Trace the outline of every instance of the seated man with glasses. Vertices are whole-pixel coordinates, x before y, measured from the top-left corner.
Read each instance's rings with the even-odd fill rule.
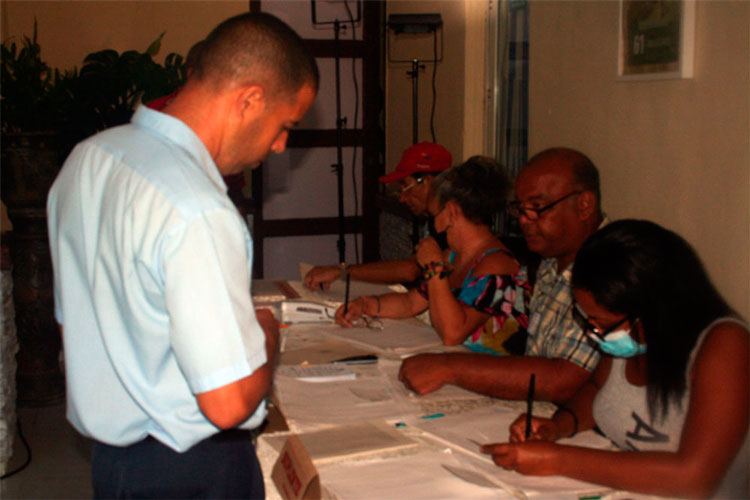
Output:
[[[537,153],[520,171],[515,182],[515,200],[509,206],[510,213],[517,217],[529,250],[538,253],[543,259],[539,267],[529,308],[528,338],[524,356],[489,356],[478,354],[422,354],[406,359],[401,367],[400,378],[406,386],[421,395],[438,389],[446,383],[451,383],[484,394],[505,399],[523,399],[527,397],[530,374],[535,374],[537,399],[558,402],[568,400],[589,377],[599,361],[599,353],[593,343],[587,341],[580,322],[574,315],[574,303],[570,283],[573,263],[578,249],[605,221],[600,206],[599,174],[591,160],[578,151],[565,148],[553,148]]]
[[[451,167],[452,157],[450,152],[441,145],[428,142],[421,142],[406,149],[394,171],[378,180],[382,183],[398,183],[397,190],[400,202],[406,205],[415,216],[420,217],[429,216],[427,205],[434,176]],[[389,284],[413,282],[420,277],[422,272],[417,263],[415,255],[407,257],[409,258],[360,264],[347,264],[320,266],[313,267],[304,278],[304,284],[310,289],[328,289],[332,282],[347,275],[356,280]],[[436,236],[430,217],[421,237]]]

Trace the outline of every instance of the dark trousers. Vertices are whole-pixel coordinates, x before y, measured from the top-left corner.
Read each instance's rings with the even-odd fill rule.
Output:
[[[92,456],[92,478],[95,499],[115,498],[122,499],[185,499],[192,498],[215,499],[263,499],[265,495],[262,473],[249,432],[236,430],[222,432],[197,444],[185,452],[178,453],[151,437],[124,448],[94,442]]]

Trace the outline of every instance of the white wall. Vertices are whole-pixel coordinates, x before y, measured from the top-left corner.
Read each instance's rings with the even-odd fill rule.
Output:
[[[466,6],[464,0],[388,0],[385,14],[403,14],[439,13],[443,22],[442,32],[443,40],[443,60],[437,64],[436,85],[435,133],[437,142],[445,146],[452,153],[454,164],[462,161],[464,154],[464,95],[466,16]],[[394,169],[404,149],[413,143],[412,122],[412,79],[405,73],[411,69],[411,63],[386,63],[386,173]],[[401,35],[397,37],[387,31],[385,35],[390,37],[392,59],[432,59],[432,37]],[[427,63],[424,70],[420,71],[418,80],[419,128],[419,141],[432,141],[429,124],[433,98],[432,83],[433,63]],[[440,32],[438,32],[438,51],[440,44]]]
[[[750,1],[698,1],[696,8],[695,53],[695,74],[693,79],[631,82],[616,82],[618,1],[554,2],[533,0],[530,13],[530,154],[553,145],[573,146],[589,155],[602,172],[603,206],[612,219],[631,217],[650,219],[683,235],[696,249],[721,293],[742,316],[750,316]]]

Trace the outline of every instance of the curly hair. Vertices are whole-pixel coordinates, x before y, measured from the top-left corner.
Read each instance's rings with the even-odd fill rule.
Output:
[[[449,201],[455,201],[461,208],[465,216],[473,222],[491,225],[494,215],[503,208],[511,188],[511,183],[502,166],[492,158],[481,156],[473,156],[461,164],[444,171],[435,178],[432,185],[434,194],[442,208]]]

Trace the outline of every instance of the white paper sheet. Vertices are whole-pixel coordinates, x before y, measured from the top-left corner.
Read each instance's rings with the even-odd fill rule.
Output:
[[[370,422],[361,423],[341,426],[329,429],[299,434],[299,437],[316,466],[333,461],[338,461],[380,453],[399,451],[417,447],[419,443],[405,434],[400,432],[392,425],[381,422]]]
[[[515,499],[513,496],[499,488],[488,488],[475,485],[458,478],[443,468],[443,463],[459,467],[463,465],[450,452],[433,450],[423,450],[416,454],[380,460],[334,463],[318,467],[321,479],[326,488],[339,498],[348,500],[367,499],[386,499],[433,500],[467,498],[479,500],[486,499]]]
[[[349,357],[374,354],[373,350],[359,348],[345,341],[337,339],[322,339],[318,335],[314,342],[301,346],[298,344],[294,349],[284,350],[281,354],[279,363],[282,365],[295,365],[304,363],[311,364],[317,364],[328,363]]]
[[[407,424],[427,432],[428,436],[465,453],[472,458],[476,467],[496,475],[500,480],[522,490],[529,496],[556,495],[558,499],[564,494],[573,496],[584,493],[601,492],[607,489],[600,486],[560,476],[528,476],[496,467],[489,456],[481,453],[477,444],[508,442],[509,436],[509,428],[513,421],[518,417],[519,413],[502,407],[488,407],[457,415],[447,415],[441,418],[431,419],[406,419]],[[586,431],[571,438],[560,440],[559,443],[605,449],[611,448],[610,441],[591,431]]]
[[[345,301],[346,289],[346,282],[340,279],[333,281],[328,290],[317,290],[313,291],[305,288],[301,291],[298,287],[303,287],[304,277],[313,266],[306,263],[299,263],[301,280],[299,284],[291,283],[294,288],[303,296],[308,296],[326,303],[341,304]],[[350,280],[349,300],[353,300],[357,297],[371,295],[381,295],[393,292],[405,292],[406,290],[403,286],[371,283],[355,280]]]
[[[402,320],[382,319],[384,330],[378,330],[362,327],[342,328],[329,331],[330,335],[361,345],[404,356],[418,352],[422,352],[442,346],[442,342],[434,329],[415,319],[411,318]]]
[[[290,428],[297,432],[319,429],[336,425],[348,424],[378,419],[389,420],[401,419],[419,413],[419,408],[407,404],[396,393],[388,380],[381,376],[371,376],[349,381],[333,382],[322,384],[312,384],[285,378],[275,379],[274,387],[276,398]]]

